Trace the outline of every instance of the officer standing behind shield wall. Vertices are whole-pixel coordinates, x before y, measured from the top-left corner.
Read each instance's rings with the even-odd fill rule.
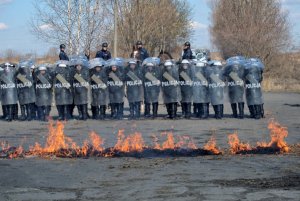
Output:
[[[101,58],[105,61],[109,60],[110,58],[111,60],[111,54],[108,50],[108,43],[104,42],[102,45],[102,49],[96,53],[96,58]]]
[[[96,58],[89,61],[90,65],[90,80],[91,86],[92,100],[91,105],[92,111],[92,115],[93,119],[101,119],[101,120],[105,119],[106,115],[106,108],[108,104],[108,94],[107,81],[107,77],[105,69],[105,61],[100,58]],[[99,116],[99,112],[100,110],[100,114]]]

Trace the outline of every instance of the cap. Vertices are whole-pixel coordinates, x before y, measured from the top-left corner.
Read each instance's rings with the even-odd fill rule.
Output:
[[[141,41],[137,41],[136,44],[137,45],[143,45]]]

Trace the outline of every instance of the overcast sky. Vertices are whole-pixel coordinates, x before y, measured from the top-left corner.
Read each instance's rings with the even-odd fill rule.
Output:
[[[52,44],[48,44],[42,41],[37,40],[30,32],[30,27],[28,27],[29,21],[34,12],[33,4],[33,0],[0,0],[0,53],[7,49],[13,49],[23,53],[37,52],[40,55],[45,53],[49,48],[55,46]],[[193,27],[194,33],[191,42],[193,48],[200,48],[202,47],[211,48],[210,38],[208,30],[210,23],[210,10],[207,3],[210,0],[188,0],[193,10],[191,26]],[[300,25],[299,21],[300,17],[300,0],[281,0],[283,4],[283,9],[289,12],[290,22],[292,26],[292,34],[294,42],[298,47],[300,43]]]

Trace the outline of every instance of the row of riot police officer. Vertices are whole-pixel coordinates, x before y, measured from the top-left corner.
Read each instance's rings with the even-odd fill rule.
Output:
[[[97,119],[106,119],[106,111],[108,104],[111,109],[111,119],[122,119],[124,110],[124,99],[126,94],[129,103],[130,119],[140,118],[142,101],[145,105],[144,117],[157,117],[160,91],[170,119],[177,118],[177,104],[181,103],[183,117],[189,119],[192,115],[191,108],[193,103],[195,117],[206,119],[209,115],[209,102],[213,107],[215,114],[215,118],[219,119],[223,117],[224,105],[224,87],[228,87],[228,93],[234,118],[244,118],[244,91],[246,91],[246,98],[251,117],[259,119],[263,116],[263,104],[261,88],[263,66],[259,59],[246,59],[242,57],[230,57],[224,67],[219,61],[191,60],[183,60],[178,64],[170,60],[160,64],[160,59],[153,57],[147,58],[141,64],[132,59],[126,61],[121,58],[116,58],[105,61],[97,57],[89,61],[83,56],[74,56],[68,61],[61,60],[56,63],[55,68],[50,68],[45,65],[41,65],[33,72],[31,71],[32,61],[21,61],[17,68],[8,63],[2,65],[0,70],[1,88],[1,101],[5,119],[10,121],[17,116],[17,101],[21,108],[21,120],[31,120],[36,107],[39,120],[46,120],[49,116],[51,108],[53,90],[54,88],[55,102],[58,112],[59,120],[66,120],[72,117],[73,104],[77,106],[80,120],[86,120],[88,116],[88,89],[91,88],[91,102],[92,118]],[[152,106],[152,115],[149,114]]]

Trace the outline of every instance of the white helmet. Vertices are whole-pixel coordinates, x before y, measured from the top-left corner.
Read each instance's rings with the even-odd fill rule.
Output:
[[[190,63],[187,59],[183,59],[181,63],[184,64],[189,64]]]
[[[164,66],[172,66],[174,64],[170,61],[166,61],[164,64]]]
[[[37,69],[40,71],[47,70],[46,66],[41,66]]]
[[[145,64],[147,65],[145,66],[150,66],[148,67],[153,66],[155,65],[151,62],[149,62]]]
[[[196,65],[198,67],[204,67],[205,65],[205,63],[201,62],[197,62]]]

